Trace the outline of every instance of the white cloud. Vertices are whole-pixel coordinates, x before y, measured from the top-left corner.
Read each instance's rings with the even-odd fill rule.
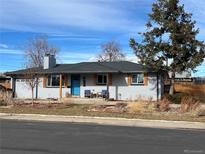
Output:
[[[78,50],[78,52],[74,51],[62,51],[57,58],[58,59],[58,63],[73,63],[82,62],[89,61],[90,58],[95,56],[95,54],[83,52],[84,51],[79,52]]]
[[[126,59],[128,61],[135,62],[133,63],[138,63],[139,62],[139,58],[133,55],[134,56],[127,56]]]
[[[19,55],[23,55],[24,54],[22,50],[12,49],[0,49],[0,54],[10,54]]]
[[[103,39],[99,38],[98,38],[90,36],[82,36],[84,35],[80,36],[78,35],[74,36],[76,35],[73,35],[69,36],[62,36],[50,37],[49,40],[60,41],[71,40],[86,41],[100,41]]]
[[[0,43],[0,48],[2,48],[7,49],[8,47],[8,45]]]
[[[119,1],[102,1],[86,0],[88,1],[80,0],[42,0],[13,0],[12,2],[7,0],[1,0],[0,18],[1,18],[0,28],[5,29],[9,29],[25,31],[52,32],[54,27],[56,32],[61,32],[62,27],[86,28],[84,29],[99,30],[106,31],[111,30],[111,31],[132,29],[131,27],[139,25],[139,21],[137,22],[129,18],[128,19],[129,10],[118,5]],[[121,3],[127,4],[127,1],[121,1]]]
[[[61,52],[58,59],[59,63],[71,63],[84,62],[88,61],[89,62],[97,61],[97,54],[93,53],[80,52],[72,51],[64,51],[62,52]],[[139,59],[133,54],[127,54],[125,60],[137,63],[139,62]]]

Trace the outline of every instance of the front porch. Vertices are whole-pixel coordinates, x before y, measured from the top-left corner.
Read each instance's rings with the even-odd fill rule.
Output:
[[[48,75],[44,76],[43,85],[43,87],[47,89],[50,88],[59,88],[59,99],[65,98],[68,97],[76,97],[85,98],[83,97],[92,98],[109,98],[109,88],[112,84],[112,74],[108,73],[103,73],[105,74],[64,74]],[[67,90],[67,92],[64,91]]]
[[[35,76],[36,80],[36,85],[34,89],[34,98],[37,99],[60,99],[60,100],[64,98],[93,98],[97,99],[102,98],[109,98],[109,88],[112,84],[112,74],[108,73],[100,74],[96,74],[92,73],[94,74],[48,74]],[[24,76],[17,76],[14,78],[12,78],[12,87],[14,95],[15,96],[21,98],[31,98],[30,93],[31,95],[31,89],[27,83],[29,79],[28,79]]]

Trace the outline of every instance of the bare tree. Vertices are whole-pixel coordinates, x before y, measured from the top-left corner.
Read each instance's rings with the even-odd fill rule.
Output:
[[[111,42],[108,42],[102,45],[102,53],[98,55],[97,60],[100,61],[121,61],[125,59],[125,55],[122,51],[119,44],[118,43],[114,41],[109,41]]]
[[[43,63],[44,57],[46,54],[56,55],[59,51],[59,49],[49,44],[48,40],[46,36],[39,36],[32,39],[29,39],[26,45],[25,54],[26,63],[25,65],[27,69],[26,73],[24,77],[26,78],[26,83],[30,88],[32,92],[32,105],[34,102],[34,91],[35,87],[38,87],[39,81],[38,77],[35,73],[37,68],[42,67],[43,67]]]
[[[36,69],[32,68],[28,68],[24,76],[25,80],[25,82],[29,87],[31,89],[32,95],[32,106],[34,103],[34,90],[36,86],[37,86],[39,81],[37,75],[35,75],[34,70]]]
[[[39,67],[43,66],[43,59],[46,53],[47,54],[56,55],[59,51],[59,49],[55,47],[50,44],[49,44],[48,40],[46,36],[38,36],[36,37],[31,39],[30,38],[26,44],[25,54],[26,62],[26,67],[30,68],[33,67]]]

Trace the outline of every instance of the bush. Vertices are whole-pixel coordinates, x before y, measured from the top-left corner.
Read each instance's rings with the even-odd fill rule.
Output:
[[[161,112],[166,112],[170,110],[170,105],[171,103],[169,99],[165,97],[159,102],[159,106],[158,107]]]
[[[128,103],[128,112],[133,113],[139,113],[144,111],[145,109],[145,103],[141,103],[135,102],[133,103]]]
[[[181,101],[181,108],[180,106],[181,112],[185,112],[196,111],[198,108],[199,110],[200,105],[200,101],[195,98],[191,96],[184,96]]]
[[[12,103],[12,93],[7,91],[0,91],[0,106],[6,106],[11,103]]]
[[[148,112],[150,113],[155,111],[156,109],[156,105],[153,103],[147,102],[143,101],[145,102],[139,101],[141,102],[134,102],[128,103],[127,109],[129,113],[143,113]]]
[[[163,98],[165,98],[169,100],[170,102],[171,103],[176,104],[180,104],[183,97],[189,95],[185,93],[176,93],[172,95],[166,94],[165,94]]]

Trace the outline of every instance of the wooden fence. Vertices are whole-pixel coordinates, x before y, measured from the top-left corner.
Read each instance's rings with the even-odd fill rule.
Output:
[[[7,89],[11,89],[11,83],[6,83],[8,82],[4,83],[0,83],[0,85],[1,85]]]
[[[204,101],[205,99],[205,84],[195,84],[192,82],[188,83],[184,82],[186,83],[175,83],[174,88],[176,93],[177,92],[181,92],[189,94],[195,96]]]

